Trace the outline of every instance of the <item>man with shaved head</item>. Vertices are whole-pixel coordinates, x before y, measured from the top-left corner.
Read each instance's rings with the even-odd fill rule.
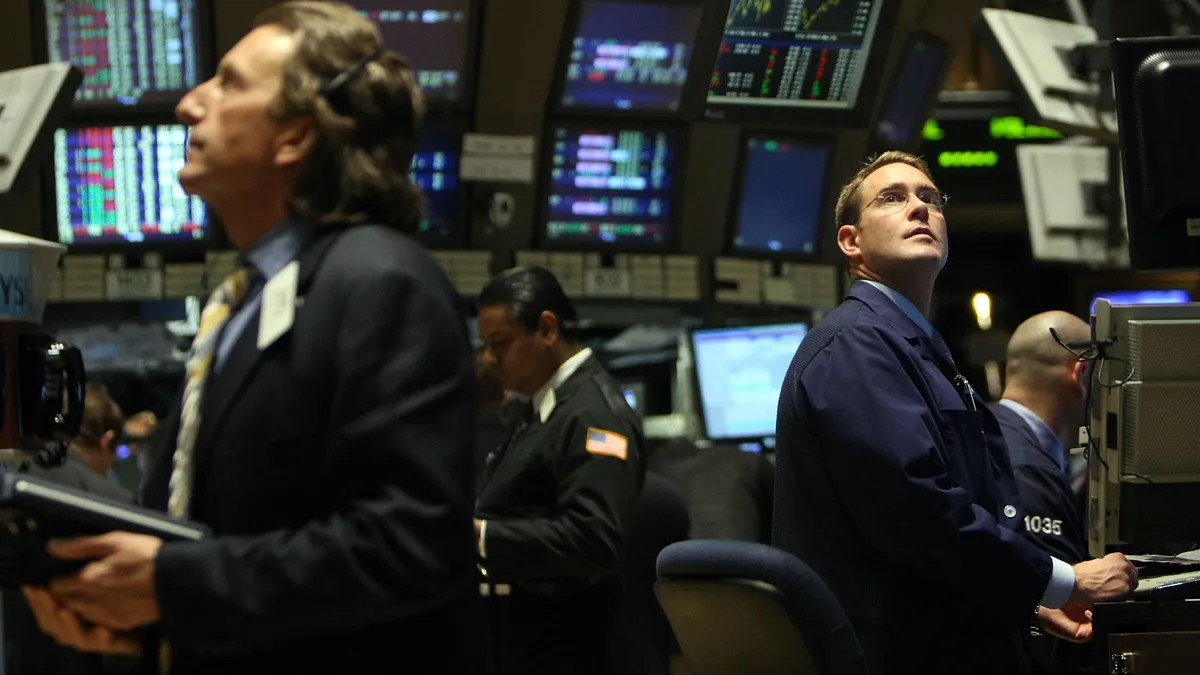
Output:
[[[1051,329],[1066,343],[1089,340],[1090,326],[1079,318],[1061,310],[1037,314],[1016,327],[1007,347],[1006,386],[1000,402],[992,407],[1008,448],[1024,514],[1026,538],[1054,557],[1072,565],[1089,559],[1081,507],[1071,486],[1067,468],[1067,449],[1077,442],[1079,427],[1084,423],[1089,382],[1088,364],[1056,341]],[[1031,638],[1028,647],[1033,671],[1039,674],[1075,673],[1080,666],[1080,648],[1049,636]]]

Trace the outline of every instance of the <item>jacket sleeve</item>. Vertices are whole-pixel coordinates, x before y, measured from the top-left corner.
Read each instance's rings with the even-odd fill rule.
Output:
[[[321,636],[427,612],[449,603],[471,584],[475,571],[471,425],[471,357],[461,317],[448,297],[427,287],[438,285],[394,270],[380,273],[349,274],[319,299],[322,307],[343,302],[341,313],[328,317],[337,343],[329,357],[333,389],[326,440],[326,456],[353,497],[331,515],[296,527],[255,536],[221,536],[199,543],[165,543],[159,553],[155,575],[164,635],[179,652],[215,653],[258,648],[282,641]]]
[[[503,581],[594,578],[617,570],[623,540],[636,508],[643,475],[640,438],[623,430],[617,418],[599,403],[597,407],[576,412],[560,438],[557,501],[552,512],[544,516],[487,520],[485,537],[486,558],[482,563],[491,579]],[[622,442],[625,446],[624,458],[604,453],[617,450]]]
[[[973,502],[971,495],[950,477],[942,453],[946,442],[957,444],[961,453],[984,452],[981,423],[970,429],[942,429],[916,383],[922,375],[906,347],[872,327],[854,326],[843,329],[813,361],[799,379],[804,394],[792,400],[809,402],[806,414],[821,442],[821,463],[828,467],[828,476],[858,531],[883,561],[906,570],[916,583],[926,584],[930,593],[951,593],[965,600],[976,612],[1027,617],[1046,589],[1053,568],[1050,556],[1032,546],[1019,532],[1001,526],[990,513]],[[787,514],[779,517],[804,517],[808,514]],[[960,414],[951,417],[961,423],[966,419]]]

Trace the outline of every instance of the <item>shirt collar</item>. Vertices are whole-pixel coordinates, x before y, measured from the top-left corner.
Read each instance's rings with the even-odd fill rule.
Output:
[[[1050,451],[1059,464],[1060,469],[1065,470],[1066,465],[1065,448],[1057,435],[1037,414],[1018,402],[1008,399],[1001,399],[999,403],[1019,415],[1025,422],[1044,446],[1046,450]]]
[[[877,289],[886,296],[911,320],[924,332],[927,337],[933,337],[933,328],[930,322],[910,300],[897,291],[879,282],[863,279],[862,281]]]
[[[264,281],[269,281],[289,264],[298,257],[306,241],[312,233],[312,226],[297,219],[286,219],[264,234],[250,249],[246,254],[246,261],[254,266]]]
[[[556,404],[554,390],[573,375],[584,362],[592,356],[592,349],[584,348],[578,353],[566,360],[543,386],[533,396],[531,400],[534,409],[543,423],[548,419]]]

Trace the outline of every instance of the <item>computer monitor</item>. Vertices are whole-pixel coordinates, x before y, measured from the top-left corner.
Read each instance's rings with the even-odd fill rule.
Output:
[[[624,399],[640,418],[644,418],[646,414],[646,383],[639,381],[627,381],[620,384]]]
[[[470,90],[475,62],[474,52],[478,5],[477,0],[349,0],[349,4],[376,23],[380,30],[385,48],[403,54],[409,61],[427,102],[432,106],[459,109],[470,105]]]
[[[835,142],[830,138],[800,137],[774,133],[749,133],[744,137],[742,145],[740,175],[733,217],[731,252],[809,258],[818,255],[823,220],[825,216],[824,202],[829,189],[828,174]]]
[[[1195,93],[1200,81],[1200,37],[1121,39],[1112,42],[1113,74],[1118,112],[1126,209],[1132,266],[1140,271],[1200,268],[1200,193],[1195,189],[1200,180],[1200,169],[1195,162],[1194,149],[1200,146],[1200,129],[1195,125],[1200,109]]]
[[[875,87],[872,81],[886,51],[885,39],[891,29],[899,3],[893,0],[815,1],[811,0],[731,0],[708,91],[706,113],[710,118],[796,125],[801,120],[847,126],[866,121]]]
[[[771,325],[691,330],[690,339],[705,434],[709,440],[731,440],[754,439],[774,436],[779,395],[786,373],[795,353],[808,330],[808,325],[803,322]]]
[[[1108,291],[1097,293],[1093,296],[1089,308],[1089,314],[1094,313],[1097,301],[1101,299],[1107,300],[1111,305],[1178,304],[1184,304],[1192,302],[1191,294],[1187,290],[1177,289],[1144,289],[1136,290]]]
[[[1122,268],[1129,266],[1128,250],[1123,241],[1113,248],[1108,245],[1108,224],[1103,205],[1103,190],[1107,189],[1108,148],[1100,146],[1055,145],[1020,145],[1016,149],[1033,258],[1039,261],[1063,262]]]
[[[208,0],[110,0],[83,2],[79,0],[31,0],[35,32],[35,48],[37,59],[48,62],[70,61],[84,72],[84,80],[77,92],[74,107],[81,110],[142,108],[155,111],[172,109],[185,93],[207,78],[212,70],[211,18]]]
[[[1200,418],[1193,414],[1196,400],[1200,400],[1200,350],[1193,348],[1200,343],[1200,304],[1142,305],[1115,306],[1103,299],[1096,302],[1092,318],[1100,362],[1092,368],[1094,382],[1090,415],[1089,493],[1088,514],[1089,548],[1094,555],[1102,555],[1119,543],[1146,550],[1176,543],[1200,541],[1200,520],[1182,514],[1193,514],[1200,499],[1200,453],[1196,452],[1196,440],[1200,435]]]
[[[917,30],[910,34],[905,52],[895,74],[885,108],[874,129],[873,144],[881,150],[893,149],[900,150],[911,149],[920,140],[920,132],[937,100],[937,95],[952,51],[947,41],[927,31]]]
[[[435,248],[449,248],[466,246],[468,219],[464,184],[460,180],[459,171],[465,124],[431,122],[425,126],[412,162],[411,179],[424,195],[426,200],[426,215],[416,237],[428,246]]]
[[[559,111],[617,112],[674,114],[680,111],[694,56],[695,45],[704,13],[704,4],[695,0],[584,0],[572,4],[567,21],[567,30],[557,75],[555,97]]]
[[[664,249],[673,242],[679,213],[684,131],[680,128],[611,123],[558,123],[549,129],[543,179],[548,191],[543,201],[541,240],[546,247],[613,250]]]
[[[206,227],[206,207],[199,198],[185,195],[176,176],[186,161],[187,129],[183,124],[162,124],[61,128],[55,133],[51,203],[56,207],[57,241],[76,249],[143,244],[184,244],[203,247]]]
[[[1033,121],[1068,133],[1094,136],[1106,142],[1116,133],[1116,118],[1111,112],[1097,113],[1101,87],[1095,81],[1078,77],[1068,60],[1068,54],[1076,46],[1098,42],[1098,34],[1092,27],[1005,9],[983,8],[982,25],[990,43],[998,53],[999,59],[1016,81],[1017,88],[1030,109]]]

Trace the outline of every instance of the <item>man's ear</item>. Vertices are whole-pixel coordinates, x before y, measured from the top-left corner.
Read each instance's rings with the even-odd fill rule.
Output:
[[[547,310],[542,312],[539,318],[538,332],[540,338],[545,345],[550,345],[559,334],[559,329],[557,316],[552,312]]]
[[[287,123],[285,127],[279,133],[275,162],[276,166],[282,168],[293,168],[299,165],[308,155],[315,140],[316,134],[314,121],[309,117],[301,117]]]
[[[858,240],[859,230],[858,225],[844,224],[839,229],[837,235],[839,248],[852,261],[861,256],[861,253]]]
[[[116,448],[117,434],[115,430],[108,430],[103,434],[99,440],[100,447],[105,453],[115,454]]]
[[[1077,360],[1074,364],[1072,370],[1072,378],[1085,394],[1090,384],[1089,380],[1090,374],[1090,365],[1087,361],[1081,360]]]

